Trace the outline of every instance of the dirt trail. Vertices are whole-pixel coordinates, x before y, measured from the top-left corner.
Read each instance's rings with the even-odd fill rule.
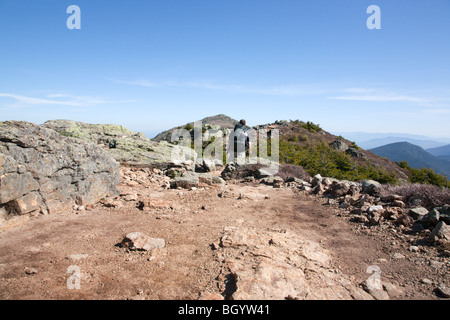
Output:
[[[289,188],[276,188],[261,184],[237,182],[228,184],[224,191],[215,187],[199,188],[195,190],[175,190],[162,188],[162,180],[146,181],[131,178],[123,179],[119,187],[123,195],[114,203],[98,204],[86,210],[72,211],[57,215],[39,216],[24,224],[0,233],[0,299],[192,299],[225,296],[220,272],[223,267],[223,261],[217,258],[216,246],[223,235],[224,228],[232,226],[262,230],[281,230],[318,243],[330,254],[332,268],[345,275],[351,276],[356,285],[364,283],[370,275],[366,271],[369,266],[378,265],[381,270],[381,279],[393,284],[402,291],[397,299],[438,299],[431,284],[421,283],[420,279],[442,277],[442,270],[429,265],[427,260],[408,251],[407,246],[391,245],[395,235],[390,238],[364,232],[329,207],[323,204],[323,200],[304,194],[295,193]],[[149,252],[130,252],[118,245],[129,232],[140,232],[155,238],[165,238],[166,247]],[[67,282],[72,274],[67,272],[70,266],[74,266],[81,271],[80,290],[68,290]],[[139,210],[137,203],[143,199],[152,199],[154,206],[149,210]],[[393,260],[393,253],[402,253],[406,258]],[[129,174],[129,169],[123,169]]]

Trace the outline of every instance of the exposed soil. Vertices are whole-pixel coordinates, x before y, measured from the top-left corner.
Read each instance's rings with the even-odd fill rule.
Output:
[[[348,217],[340,211],[324,204],[326,200],[285,188],[279,188],[257,183],[236,181],[228,183],[224,191],[214,186],[201,187],[194,190],[176,190],[163,188],[164,179],[156,174],[153,180],[134,179],[133,170],[122,168],[125,173],[119,188],[122,194],[116,201],[100,203],[82,210],[75,210],[56,215],[48,215],[31,218],[28,222],[0,233],[0,299],[198,299],[202,297],[229,297],[219,276],[222,262],[217,257],[215,248],[226,226],[239,226],[264,230],[287,230],[309,240],[317,242],[330,253],[332,266],[341,273],[352,276],[358,284],[363,284],[371,274],[366,272],[369,266],[377,265],[381,271],[381,279],[393,284],[403,292],[395,299],[440,299],[435,290],[439,282],[450,286],[448,275],[449,261],[436,247],[421,246],[417,253],[407,250],[415,239],[401,235],[393,229],[364,228],[359,224],[350,222]],[[140,232],[155,238],[164,238],[166,247],[152,251],[132,252],[118,245],[129,232]],[[68,273],[69,266],[77,266],[81,272],[80,290],[69,290],[67,283],[73,273]],[[141,210],[137,202],[143,199],[153,199],[153,208]]]

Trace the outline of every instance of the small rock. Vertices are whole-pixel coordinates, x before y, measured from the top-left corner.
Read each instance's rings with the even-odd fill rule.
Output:
[[[137,201],[138,197],[137,194],[133,193],[134,194],[129,194],[125,195],[124,200],[127,201]]]
[[[70,260],[77,261],[84,259],[88,257],[88,254],[73,254],[66,257]]]
[[[38,273],[38,270],[34,268],[26,267],[24,270],[25,273],[29,275],[36,274]]]
[[[390,299],[388,293],[382,289],[368,288],[365,290],[376,300],[388,300]]]
[[[432,227],[436,226],[439,222],[440,218],[440,212],[435,208],[427,214],[420,220],[422,224],[426,227]]]
[[[431,279],[423,278],[425,279],[421,279],[420,282],[424,284],[431,285],[433,284],[433,281],[429,280]]]
[[[450,241],[450,226],[446,226],[448,225],[443,221],[440,221],[431,233],[429,237],[431,241],[436,241],[440,240],[446,242]]]
[[[377,206],[370,206],[367,211],[367,213],[372,214],[370,213],[379,212],[383,210],[383,206],[379,205],[375,205]]]
[[[441,262],[434,260],[430,260],[429,263],[430,266],[435,269],[441,269],[445,263]]]
[[[439,295],[440,296],[444,298],[450,298],[450,292],[449,288],[448,288],[444,285],[443,284],[439,284],[437,288],[436,287],[436,291]]]
[[[316,174],[318,175],[314,176],[311,182],[312,187],[315,187],[321,184],[323,179],[321,175],[320,174]]]
[[[396,207],[405,208],[405,206],[406,206],[404,202],[399,200],[394,200],[392,203],[393,206]]]
[[[419,247],[415,246],[410,246],[408,250],[412,252],[418,252],[419,251]]]
[[[409,211],[408,214],[410,216],[415,220],[420,220],[425,216],[428,214],[428,210],[426,208],[420,207],[416,207],[418,208],[414,208]]]
[[[344,202],[340,204],[339,207],[339,208],[344,209],[346,209],[350,207],[350,204],[346,202]]]
[[[391,257],[396,260],[404,259],[406,257],[402,254],[400,253],[396,253]]]
[[[161,248],[165,247],[165,240],[158,238],[151,238],[139,232],[134,232],[127,234],[120,244],[121,247],[125,247],[131,250],[149,251],[157,248]]]
[[[406,227],[410,226],[412,223],[413,222],[411,217],[403,214],[396,220],[397,223]]]
[[[390,283],[383,283],[383,287],[387,293],[390,298],[396,298],[402,295],[403,295],[403,291],[402,291],[399,289],[394,285]]]

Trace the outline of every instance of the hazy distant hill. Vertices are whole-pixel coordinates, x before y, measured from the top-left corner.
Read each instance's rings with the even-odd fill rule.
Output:
[[[357,132],[334,132],[335,135],[340,135],[347,139],[351,141],[355,141],[359,146],[366,149],[370,149],[378,147],[392,143],[401,142],[408,142],[419,146],[425,149],[439,147],[450,144],[450,138],[439,138],[403,133],[379,133]]]
[[[437,173],[443,174],[449,177],[450,175],[450,161],[439,158],[429,153],[419,146],[406,142],[399,142],[390,144],[369,150],[373,153],[397,162],[400,161],[407,161],[410,166],[414,168],[431,168]]]
[[[448,145],[442,146],[440,147],[427,149],[426,151],[430,153],[435,156],[449,156],[450,158],[450,144]]]
[[[407,142],[419,146],[424,149],[440,147],[444,145],[444,143],[439,141],[431,140],[422,140],[405,137],[396,137],[391,136],[387,137],[379,138],[367,141],[359,142],[359,145],[363,148],[367,149],[371,149],[375,148],[389,144],[401,142]]]
[[[439,158],[445,160],[450,161],[450,155],[444,155],[440,156],[436,156]]]

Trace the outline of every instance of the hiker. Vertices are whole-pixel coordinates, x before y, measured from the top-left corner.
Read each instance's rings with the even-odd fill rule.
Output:
[[[239,159],[239,161],[241,161],[245,158],[245,154],[246,152],[249,148],[249,140],[248,129],[246,126],[246,121],[244,120],[240,120],[240,122],[235,126],[233,134],[234,139],[234,159]]]

